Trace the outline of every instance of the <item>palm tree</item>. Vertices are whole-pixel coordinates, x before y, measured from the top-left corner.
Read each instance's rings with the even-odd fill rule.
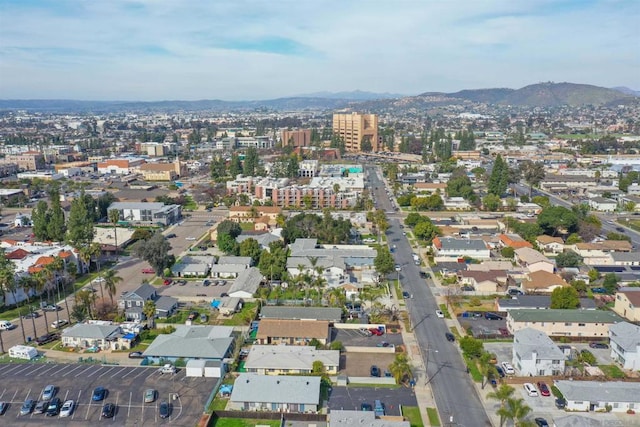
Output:
[[[27,298],[27,304],[29,304],[29,312],[33,314],[33,307],[31,306],[30,299],[31,294],[35,294],[38,284],[36,277],[32,276],[22,276],[19,280],[20,285],[23,289],[26,294]],[[31,318],[33,329],[33,336],[36,337],[37,333],[35,319],[32,314]]]
[[[408,361],[408,359],[405,353],[398,353],[393,362],[389,366],[389,370],[398,384],[403,383],[405,378],[408,377],[410,378],[412,375],[411,367]]]
[[[496,412],[500,417],[502,426],[504,421],[509,420],[515,421],[515,425],[517,426],[525,422],[524,418],[531,412],[531,408],[525,404],[524,399],[520,398],[518,399],[512,398],[508,398],[503,406]]]
[[[142,311],[146,318],[148,322],[148,327],[152,330],[155,326],[155,319],[156,307],[155,302],[151,300],[147,300],[144,304],[143,309]]]
[[[500,417],[500,426],[502,426],[504,422],[503,414],[500,412],[504,407],[507,400],[511,398],[516,389],[503,382],[498,389],[493,392],[487,393],[487,398],[492,399],[499,400],[501,406],[497,413]]]
[[[116,293],[116,287],[117,283],[122,282],[123,278],[117,275],[116,270],[110,269],[103,274],[104,284],[107,290],[110,297],[111,303],[113,306],[113,298]]]
[[[496,372],[494,365],[490,363],[491,355],[490,353],[483,353],[479,359],[478,362],[480,372],[482,375],[481,390],[486,386],[487,381],[491,374],[494,374],[494,379]]]
[[[42,306],[43,301],[42,300],[43,293],[48,282],[48,280],[44,270],[38,272],[32,276],[35,281],[35,286],[36,292],[40,299],[40,305]],[[47,316],[47,311],[43,311],[45,322],[45,327],[48,334],[49,332],[49,324]]]
[[[115,209],[112,209],[108,211],[108,218],[109,222],[113,224],[114,230],[113,228],[114,236],[115,247],[116,259],[116,264],[118,261],[118,254],[117,231],[117,225],[120,219],[120,214],[119,210]]]

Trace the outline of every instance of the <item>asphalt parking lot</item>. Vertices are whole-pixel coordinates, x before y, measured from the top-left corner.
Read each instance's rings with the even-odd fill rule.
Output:
[[[97,422],[105,423],[116,426],[126,425],[147,426],[162,425],[191,426],[195,425],[203,411],[204,405],[215,382],[214,378],[186,378],[183,369],[174,375],[160,374],[158,367],[125,367],[109,365],[85,364],[6,364],[0,365],[0,376],[3,380],[0,386],[0,401],[10,402],[10,407],[2,418],[10,421],[8,425],[3,419],[0,424],[15,426],[49,425],[52,419],[42,414],[19,415],[20,408],[26,398],[39,399],[41,391],[48,384],[56,385],[56,395],[63,401],[69,399],[76,401],[76,408],[69,418],[55,418],[55,425],[84,426]],[[101,402],[93,402],[91,398],[93,389],[101,385],[109,391],[105,400]],[[111,419],[103,419],[101,414],[104,403],[114,403],[117,407],[116,416]],[[164,400],[171,403],[172,407],[170,417],[164,420],[159,417],[158,405]],[[143,398],[144,391],[150,388],[157,390],[157,400],[152,403],[144,403]]]
[[[328,405],[330,410],[360,410],[361,403],[367,403],[373,406],[375,400],[379,400],[385,405],[386,415],[400,415],[400,405],[405,406],[418,406],[414,392],[411,388],[403,387],[398,388],[378,387],[365,387],[361,388],[355,387],[333,387],[330,396]]]
[[[370,377],[370,369],[373,364],[379,367],[383,376],[385,371],[395,358],[395,353],[370,353],[346,352],[344,360],[343,371],[344,374],[350,377]]]
[[[340,341],[345,346],[375,347],[384,342],[388,343],[391,345],[398,346],[403,344],[401,333],[385,333],[384,335],[380,336],[373,335],[368,337],[365,336],[357,330],[343,329],[339,329],[333,328],[331,340],[334,341]],[[363,324],[362,327],[367,328],[370,326]]]
[[[499,320],[489,320],[482,317],[459,317],[458,319],[461,325],[465,329],[471,326],[471,331],[474,337],[485,335],[500,335],[499,328],[506,328],[506,318]]]
[[[233,282],[227,279],[225,285],[214,285],[218,279],[209,279],[212,284],[205,287],[202,280],[194,281],[188,281],[185,285],[181,286],[173,283],[171,285],[162,287],[161,294],[165,296],[172,296],[177,298],[184,297],[191,299],[197,297],[201,297],[205,300],[209,301],[213,298],[220,297],[222,293],[228,293]]]

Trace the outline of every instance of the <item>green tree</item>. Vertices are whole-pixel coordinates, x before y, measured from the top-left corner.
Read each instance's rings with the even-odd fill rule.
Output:
[[[109,221],[113,226],[114,239],[116,255],[116,263],[118,260],[118,252],[119,252],[117,240],[117,225],[120,219],[120,215],[119,210],[115,209],[112,209],[108,211],[108,219]]]
[[[142,311],[145,316],[147,320],[149,329],[153,329],[155,326],[155,321],[156,305],[154,301],[152,300],[147,300],[144,304]]]
[[[250,238],[246,239],[239,244],[239,256],[246,256],[251,257],[253,265],[258,265],[262,251],[259,243],[254,239]]]
[[[580,302],[578,292],[574,287],[561,287],[553,290],[551,296],[551,300],[550,309],[574,309],[579,308]]]
[[[523,177],[525,181],[529,186],[529,197],[531,198],[532,193],[532,189],[535,185],[536,188],[545,177],[545,173],[544,164],[541,162],[535,162],[527,160],[520,164],[520,170]]]
[[[544,232],[549,235],[554,236],[561,233],[566,234],[577,231],[578,225],[578,216],[571,210],[561,206],[550,206],[550,207],[543,209],[541,213],[538,215],[537,222]]]
[[[589,282],[592,283],[599,279],[600,278],[600,274],[598,270],[596,269],[592,269],[588,271]]]
[[[495,159],[492,171],[487,185],[487,189],[489,193],[500,197],[505,193],[507,188],[509,177],[509,168],[507,163],[503,160],[501,155],[499,153]]]
[[[43,200],[40,200],[35,207],[32,212],[31,221],[32,219],[33,232],[37,240],[41,241],[45,241],[49,240],[48,230],[49,214],[48,210],[49,210],[47,203]]]
[[[543,208],[543,209],[548,207],[552,205],[551,204],[548,196],[533,196],[531,199],[532,202],[538,205]]]
[[[475,358],[480,357],[483,353],[484,349],[483,348],[483,343],[481,340],[474,338],[470,336],[465,336],[460,339],[460,346],[465,356]]]
[[[374,261],[374,265],[377,272],[380,276],[385,276],[393,271],[395,265],[393,257],[390,252],[388,248],[382,246],[377,248],[377,255]]]
[[[224,158],[220,156],[214,156],[211,162],[210,167],[210,176],[214,181],[218,181],[226,177],[227,173],[226,168],[226,164]]]
[[[482,199],[482,203],[486,211],[496,211],[500,208],[501,204],[501,200],[500,197],[494,194],[488,194]]]
[[[527,415],[531,412],[531,408],[527,406],[522,398],[516,399],[510,398],[506,400],[505,405],[498,409],[497,414],[500,416],[501,420],[510,420],[515,421],[515,425],[524,427],[523,423]]]
[[[229,220],[224,220],[218,224],[217,229],[217,233],[219,237],[222,234],[226,234],[230,235],[234,239],[241,234],[242,230],[241,226],[237,223],[233,221]]]
[[[219,249],[223,252],[228,255],[237,255],[239,252],[239,245],[235,239],[229,234],[218,234],[217,244]]]
[[[243,166],[244,174],[248,176],[255,176],[259,163],[259,159],[257,149],[254,147],[249,147],[246,152]]]
[[[414,233],[416,237],[429,243],[437,236],[441,233],[439,228],[430,221],[423,221],[416,225],[414,229]]]
[[[501,249],[501,255],[505,258],[513,259],[515,254],[515,251],[513,247],[510,247],[508,246]]]
[[[608,293],[612,294],[617,290],[618,278],[616,274],[614,273],[608,273],[604,275],[603,286],[607,291]]]
[[[141,241],[136,243],[135,252],[138,257],[147,261],[158,275],[162,275],[165,268],[170,267],[173,262],[174,257],[168,254],[171,248],[170,243],[164,237],[160,231],[156,231],[150,239],[146,241]]]
[[[109,192],[105,192],[104,194],[99,197],[96,202],[96,206],[97,214],[98,219],[107,218],[108,213],[108,209],[111,205],[111,204],[117,200],[113,194]]]
[[[326,372],[326,368],[323,362],[319,360],[315,360],[312,364],[312,369],[311,373],[314,375],[324,375]]]
[[[231,158],[231,159],[229,167],[229,175],[235,179],[236,176],[243,173],[243,170],[240,158],[237,154],[233,154]]]
[[[410,212],[407,216],[404,221],[405,225],[411,227],[411,228],[415,227],[418,223],[425,221],[431,221],[426,217],[420,214],[415,212]]]
[[[411,366],[405,353],[397,353],[392,363],[388,366],[389,370],[393,376],[397,384],[403,384],[407,378],[412,378]]]
[[[49,194],[51,204],[48,211],[47,218],[48,221],[47,226],[47,234],[49,239],[55,241],[60,242],[64,241],[65,234],[66,230],[64,213],[60,203],[60,195],[58,191],[54,189],[52,189]]]
[[[495,391],[487,394],[487,398],[496,400],[500,401],[500,409],[504,408],[508,399],[512,397],[515,391],[515,389],[507,384],[503,382]],[[499,411],[498,414],[500,417],[500,425],[501,427],[504,423],[505,420]]]
[[[556,265],[561,268],[573,267],[577,267],[582,264],[583,260],[581,256],[575,252],[569,250],[565,252],[558,254],[556,258]]]
[[[85,204],[83,201],[81,196],[72,201],[67,224],[66,241],[76,249],[85,245],[91,244],[94,238],[95,231],[94,228],[93,215],[88,212]]]

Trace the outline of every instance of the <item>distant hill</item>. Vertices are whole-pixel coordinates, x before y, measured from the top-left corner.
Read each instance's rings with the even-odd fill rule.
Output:
[[[610,89],[629,95],[636,96],[640,96],[640,91],[638,91],[631,89],[627,87],[622,86],[620,87],[614,87]]]
[[[317,98],[336,99],[356,101],[362,100],[364,101],[380,99],[389,99],[402,98],[408,96],[405,94],[381,93],[368,92],[366,91],[354,90],[356,91],[342,92],[327,92],[327,91],[301,95],[298,97],[311,98]]]

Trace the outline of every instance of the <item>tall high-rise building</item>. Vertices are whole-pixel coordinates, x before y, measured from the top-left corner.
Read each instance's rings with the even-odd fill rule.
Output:
[[[291,146],[294,148],[303,147],[307,147],[311,146],[311,129],[302,129],[298,130],[282,130],[281,135],[282,146]]]
[[[374,114],[361,114],[353,112],[344,114],[340,113],[333,114],[333,131],[334,135],[339,135],[344,141],[346,151],[351,152],[370,151],[368,150],[362,150],[362,143],[366,141],[371,145],[371,151],[379,151],[378,130],[378,117]]]

